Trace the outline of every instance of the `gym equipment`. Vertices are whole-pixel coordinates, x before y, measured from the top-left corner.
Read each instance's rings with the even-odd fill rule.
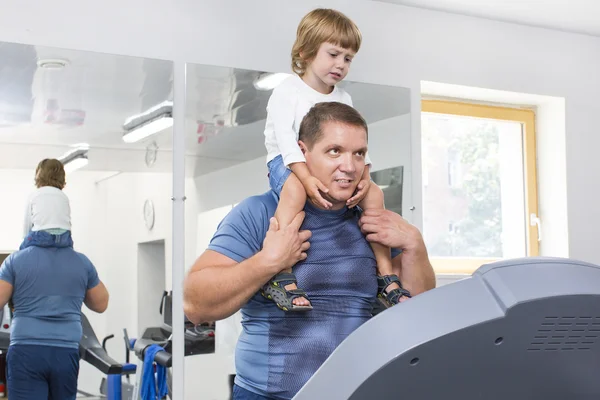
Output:
[[[82,337],[79,345],[80,359],[87,362],[107,376],[101,380],[100,392],[110,400],[133,399],[133,387],[129,384],[122,385],[122,375],[128,376],[136,373],[136,365],[127,363],[123,364],[119,363],[108,355],[105,348],[105,342],[113,336],[107,336],[103,341],[103,345],[101,346],[86,316],[82,312],[81,316],[82,328]]]
[[[596,399],[600,398],[600,279],[600,266],[564,258],[531,257],[498,262],[482,266],[468,278],[427,292],[377,315],[345,339],[297,394],[293,400],[323,399],[334,400],[353,400],[408,397],[412,400],[433,399],[478,399],[495,400],[518,399]]]
[[[159,311],[163,317],[163,324],[159,327],[150,327],[145,329],[141,337],[137,339],[130,339],[126,330],[124,328],[124,337],[126,348],[126,364],[119,364],[106,353],[105,342],[115,335],[110,335],[105,338],[101,346],[87,318],[82,314],[83,335],[80,344],[80,351],[81,359],[88,362],[105,374],[100,386],[100,393],[110,400],[126,400],[139,399],[139,379],[135,379],[134,385],[130,383],[129,376],[142,377],[146,350],[153,344],[160,345],[165,350],[155,354],[154,362],[167,368],[167,377],[168,397],[171,398],[171,385],[172,379],[170,371],[172,359],[171,352],[172,344],[171,340],[172,330],[172,293],[164,291]],[[210,353],[214,353],[214,329],[205,325],[195,325],[186,318],[185,323],[185,356]],[[137,366],[129,363],[129,351],[133,351],[137,359]],[[126,382],[122,381],[122,376],[128,377]]]
[[[184,335],[184,340],[185,344],[184,351],[185,356],[190,356],[200,354],[209,354],[215,352],[215,331],[214,324],[207,324],[205,323],[197,325],[194,324],[184,315],[184,324],[185,328]],[[164,290],[160,308],[160,314],[163,315],[163,325],[159,328],[155,328],[154,334],[168,336],[172,334],[172,291],[168,292]]]
[[[10,329],[12,317],[12,311],[8,303],[5,307],[0,309],[0,398],[6,397],[6,383],[7,379],[6,372],[6,355],[10,342]]]
[[[12,312],[8,304],[2,309],[0,309],[0,351],[5,353],[8,349],[10,342],[10,329],[12,317]]]
[[[130,375],[141,376],[146,350],[153,344],[161,345],[166,350],[156,353],[154,362],[169,368],[171,367],[172,303],[172,292],[164,291],[159,311],[163,316],[163,324],[159,327],[148,327],[139,339],[129,339],[125,330],[126,358],[126,363],[122,364],[110,357],[106,351],[106,342],[115,336],[111,335],[104,338],[101,345],[90,323],[85,314],[81,313],[82,335],[79,346],[80,359],[92,365],[105,375],[100,383],[100,394],[110,400],[129,400],[139,398],[138,380],[132,385],[130,381]],[[200,354],[215,353],[214,328],[207,324],[195,325],[185,318],[185,356]],[[12,314],[8,304],[0,312],[0,351],[7,352],[10,342],[10,329]],[[133,351],[138,359],[138,366],[129,362],[129,351]],[[168,369],[167,380],[169,391],[169,399],[171,396],[171,380],[170,369]],[[96,397],[91,394],[79,391],[83,395],[89,397]],[[122,376],[127,378],[123,382]]]

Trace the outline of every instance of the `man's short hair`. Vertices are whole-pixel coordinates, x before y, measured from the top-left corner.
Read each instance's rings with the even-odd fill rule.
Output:
[[[350,106],[339,102],[322,102],[314,105],[305,116],[301,123],[299,131],[299,140],[305,143],[310,151],[314,145],[322,136],[322,125],[326,122],[337,122],[348,125],[358,127],[362,127],[365,131],[368,141],[368,126],[366,121],[357,110]]]

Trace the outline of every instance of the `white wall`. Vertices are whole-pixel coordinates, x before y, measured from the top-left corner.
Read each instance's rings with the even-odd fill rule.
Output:
[[[0,251],[8,253],[17,250],[22,240],[24,217],[25,209],[28,196],[35,188],[33,179],[34,175],[34,171],[16,170],[0,170],[0,186],[2,190],[0,197]]]
[[[596,134],[596,116],[600,110],[600,105],[595,98],[600,89],[600,39],[591,37],[412,8],[379,2],[355,0],[350,1],[332,0],[296,2],[275,0],[258,0],[251,2],[228,0],[219,1],[163,0],[150,4],[141,0],[122,2],[111,0],[99,4],[62,0],[43,9],[33,0],[12,2],[0,15],[0,40],[104,52],[264,70],[287,71],[289,51],[298,21],[309,10],[317,6],[332,6],[344,11],[357,22],[364,35],[364,45],[354,63],[349,78],[357,81],[404,86],[412,89],[412,110],[419,111],[419,81],[426,80],[564,97],[566,101],[568,206],[570,256],[600,263],[600,255],[594,251],[596,226],[600,224],[600,210],[595,206],[600,199],[600,192],[589,184],[600,179],[599,159],[596,155],[600,137]],[[412,118],[413,177],[419,178],[420,167],[418,135],[420,120]],[[420,205],[420,179],[413,179],[413,202]],[[418,207],[410,220],[420,225],[421,211]],[[144,18],[139,18],[139,9],[144,9]]]
[[[345,12],[357,22],[364,35],[364,45],[354,63],[349,79],[370,83],[404,86],[411,89],[413,113],[420,111],[420,82],[424,80],[560,97],[565,98],[568,226],[570,257],[600,263],[600,253],[595,251],[600,215],[600,192],[596,184],[600,179],[600,158],[596,156],[600,143],[596,119],[600,111],[597,95],[600,90],[600,38],[590,37],[411,8],[378,2],[355,0],[290,1],[272,0],[238,1],[162,0],[151,3],[140,0],[120,1],[110,0],[100,3],[60,0],[45,7],[32,0],[23,0],[4,7],[0,17],[0,40],[94,51],[271,71],[289,71],[289,51],[298,21],[309,10],[317,6],[333,6]],[[412,118],[412,200],[417,209],[407,218],[421,226],[420,132],[420,118]],[[215,197],[215,188],[198,179],[199,208],[208,209],[242,200],[229,186],[219,191],[219,202]],[[256,173],[252,180],[244,180],[239,193],[254,193],[267,188],[266,177]],[[126,249],[120,248],[111,259],[116,270],[120,264],[136,265]],[[240,166],[266,172],[262,158]],[[128,322],[123,315],[110,319],[118,325]],[[141,203],[131,204],[132,213],[141,213]],[[139,227],[136,237],[159,236],[146,234]],[[201,375],[198,380],[210,386],[211,380]],[[114,229],[131,229],[114,222]],[[125,190],[129,187],[125,181],[116,185]],[[187,216],[185,221],[192,224],[196,216]],[[118,286],[128,287],[126,283],[114,282]],[[110,204],[118,207],[119,201],[114,200]],[[191,256],[186,251],[186,266]],[[129,314],[136,308],[128,305]]]

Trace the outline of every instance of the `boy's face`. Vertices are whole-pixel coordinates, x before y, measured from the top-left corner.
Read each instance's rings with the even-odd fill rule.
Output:
[[[331,88],[344,79],[349,71],[350,65],[355,54],[352,50],[343,48],[339,46],[329,43],[322,43],[314,59],[309,64],[305,73],[305,78],[308,78],[312,84],[321,87]]]

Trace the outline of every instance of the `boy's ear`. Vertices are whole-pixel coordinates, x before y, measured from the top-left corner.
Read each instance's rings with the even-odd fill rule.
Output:
[[[301,150],[303,154],[307,154],[305,153],[309,150],[308,149],[306,145],[303,141],[299,140],[298,143]]]

